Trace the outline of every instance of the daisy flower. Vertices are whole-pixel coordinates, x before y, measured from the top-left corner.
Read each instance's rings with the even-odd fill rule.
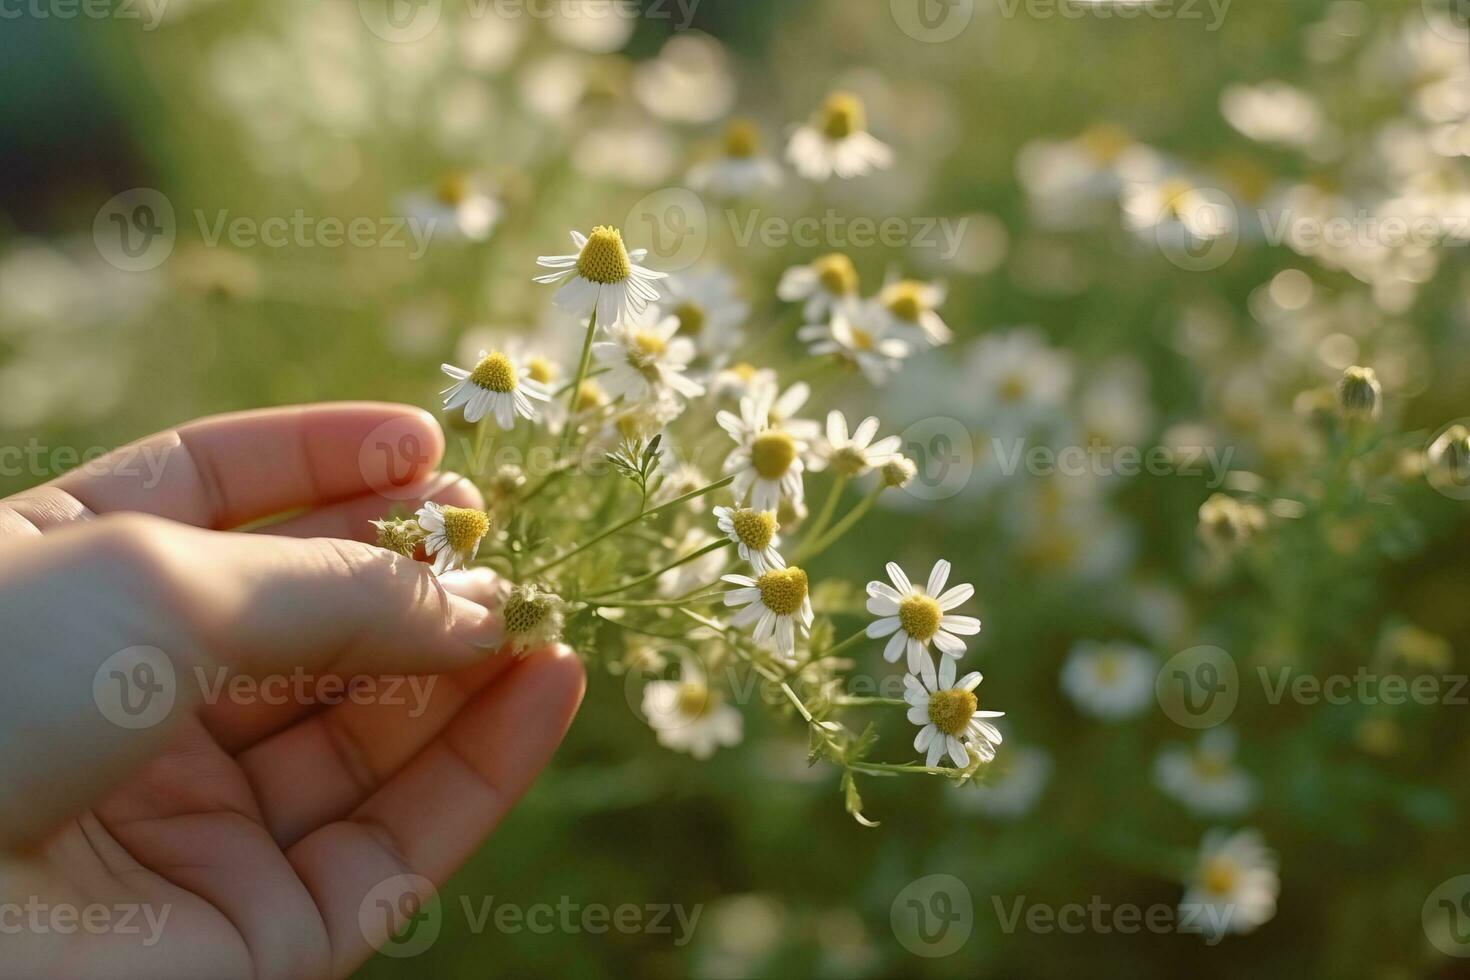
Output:
[[[680,325],[678,318],[670,316],[650,325],[640,325],[639,318],[610,326],[607,332],[608,340],[595,343],[592,349],[593,355],[606,372],[600,379],[603,387],[615,397],[621,395],[634,402],[641,402],[655,398],[661,392],[672,390],[690,399],[704,394],[704,387],[683,374],[696,352],[693,342],[685,337],[675,337]]]
[[[717,398],[738,401],[742,398],[755,395],[766,389],[776,389],[778,384],[776,372],[768,368],[758,368],[747,362],[736,362],[720,369],[715,374],[712,384],[712,394]]]
[[[500,428],[508,430],[512,427],[516,416],[535,421],[537,414],[531,400],[549,401],[550,393],[544,385],[532,379],[505,353],[481,351],[479,361],[472,371],[445,363],[440,369],[457,383],[443,391],[445,412],[463,408],[465,421],[473,424],[492,414]]]
[[[921,679],[912,672],[904,676],[905,700],[910,706],[906,717],[921,728],[914,742],[915,751],[927,752],[926,766],[935,767],[946,753],[955,766],[964,769],[971,765],[970,749],[973,749],[983,763],[994,759],[996,747],[1002,742],[1001,733],[986,719],[1002,717],[1005,713],[979,710],[975,689],[982,681],[981,673],[973,671],[956,681],[956,663],[946,658],[940,665],[937,678],[931,673]]]
[[[915,587],[900,566],[891,562],[885,566],[893,586],[880,581],[871,581],[867,586],[867,611],[880,618],[868,625],[867,634],[872,639],[892,635],[883,652],[887,662],[896,662],[903,651],[907,650],[908,671],[932,679],[934,667],[925,652],[931,642],[946,656],[941,659],[958,658],[965,653],[965,642],[958,637],[978,634],[982,626],[977,618],[947,614],[974,596],[974,587],[969,584],[961,584],[944,591],[952,567],[948,561],[941,559],[935,563],[925,587]]]
[[[654,282],[665,278],[667,274],[647,269],[638,264],[647,256],[646,248],[628,252],[617,227],[596,226],[589,237],[573,230],[571,236],[578,254],[538,257],[538,265],[555,271],[535,277],[536,282],[544,284],[562,284],[554,298],[555,305],[572,315],[584,318],[596,313],[598,323],[605,327],[611,327],[621,322],[627,312],[640,313],[659,296]]]
[[[772,400],[768,415],[772,424],[783,428],[809,443],[819,437],[821,430],[816,421],[795,418],[796,413],[801,410],[811,396],[811,387],[806,382],[797,382],[782,391],[775,384],[771,388]]]
[[[786,567],[785,561],[776,549],[780,542],[779,530],[780,526],[775,513],[771,511],[760,511],[749,508],[716,507],[713,512],[719,529],[731,541],[736,544],[739,557],[750,564],[757,574]]]
[[[865,106],[858,96],[849,92],[834,92],[827,98],[811,123],[795,130],[787,147],[787,159],[804,178],[822,183],[834,176],[845,179],[863,176],[893,164],[892,150],[867,131]]]
[[[773,639],[775,651],[788,658],[794,654],[796,632],[807,635],[814,617],[808,590],[808,577],[804,570],[794,566],[765,572],[755,579],[740,575],[725,575],[722,580],[738,587],[725,593],[724,602],[728,607],[743,606],[731,619],[733,625],[742,627],[754,624],[753,638],[758,644]]]
[[[947,297],[947,286],[938,282],[930,283],[904,279],[889,282],[876,297],[876,308],[891,329],[919,336],[931,346],[943,345],[953,340],[953,333],[936,311]]]
[[[1157,756],[1154,767],[1154,781],[1161,790],[1198,815],[1214,817],[1231,817],[1248,809],[1254,800],[1254,785],[1249,775],[1233,764],[1237,738],[1232,730],[1222,727],[1204,732],[1195,748],[1179,745],[1167,747]]]
[[[831,253],[817,259],[809,265],[790,267],[784,271],[777,288],[778,298],[785,302],[804,302],[804,315],[809,322],[819,321],[835,310],[849,310],[856,306],[859,298],[860,280],[857,270],[849,257],[841,253]]]
[[[1124,644],[1100,644],[1089,640],[1075,645],[1062,669],[1060,686],[1081,711],[1099,719],[1117,721],[1136,716],[1144,710],[1153,698],[1157,665],[1152,655],[1137,647]]]
[[[563,601],[555,594],[539,588],[533,584],[513,586],[502,605],[501,612],[507,644],[515,654],[520,655],[549,646],[560,639],[564,620]]]
[[[737,443],[725,461],[723,470],[726,475],[735,475],[732,491],[736,499],[760,511],[776,510],[783,499],[799,503],[804,495],[803,476],[808,443],[789,429],[771,420],[772,394],[766,392],[757,396],[741,399],[739,417],[728,411],[719,412],[715,420]]]
[[[816,472],[829,467],[842,476],[857,477],[900,457],[901,438],[895,435],[873,442],[880,424],[876,416],[864,419],[850,437],[847,421],[841,412],[834,410],[827,417],[825,438],[816,444],[811,468]]]
[[[480,189],[472,178],[462,173],[447,173],[432,190],[413,191],[403,198],[402,208],[406,216],[424,225],[431,235],[450,241],[483,241],[489,238],[501,215],[501,207],[494,197]]]
[[[725,132],[721,154],[715,159],[698,164],[689,170],[688,181],[697,192],[706,190],[720,197],[731,198],[747,197],[761,191],[778,188],[784,179],[780,166],[771,158],[763,154],[758,130],[749,120],[737,119],[730,122]]]
[[[1247,933],[1271,919],[1275,913],[1280,884],[1275,855],[1265,845],[1258,831],[1247,829],[1231,834],[1217,828],[1207,833],[1201,845],[1194,871],[1180,903],[1181,931],[1198,931],[1215,940],[1228,933]]]
[[[418,510],[415,515],[424,534],[423,546],[432,563],[433,573],[440,574],[453,570],[467,568],[476,555],[483,539],[490,530],[489,516],[481,510],[443,505],[430,501]]]
[[[847,363],[860,369],[873,385],[882,385],[900,369],[904,358],[911,352],[908,344],[901,340],[887,337],[867,324],[859,325],[849,314],[834,312],[827,324],[807,324],[799,329],[797,338],[808,344],[808,351],[815,356],[836,355]]]
[[[642,710],[648,724],[655,732],[659,744],[676,751],[686,752],[700,760],[708,759],[718,747],[732,747],[739,744],[743,736],[743,718],[738,709],[726,703],[720,692],[711,688],[694,661],[685,659],[681,667],[679,681],[652,681],[643,688]]]
[[[749,315],[750,307],[736,295],[735,281],[729,273],[719,268],[708,268],[683,273],[670,277],[664,285],[666,297],[663,307],[666,313],[677,318],[679,336],[689,338],[707,355],[724,353],[738,345],[742,339],[739,329]]]

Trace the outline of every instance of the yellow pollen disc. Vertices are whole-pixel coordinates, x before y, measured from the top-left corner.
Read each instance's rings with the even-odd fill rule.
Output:
[[[785,475],[797,457],[797,447],[791,437],[784,432],[770,431],[754,438],[751,448],[752,464],[759,475],[766,480],[775,480]]]
[[[531,379],[544,384],[554,381],[558,373],[558,368],[554,363],[546,358],[537,356],[530,359],[527,364],[527,374]]]
[[[705,684],[696,682],[683,682],[678,685],[677,696],[677,705],[679,713],[689,718],[700,718],[719,703],[719,695],[711,690]]]
[[[937,601],[929,596],[913,595],[900,601],[898,615],[902,629],[912,638],[921,642],[929,641],[938,631],[941,625],[942,611]]]
[[[741,159],[749,159],[755,157],[759,151],[760,141],[758,130],[749,120],[735,119],[729,125],[724,136],[724,152],[727,157]]]
[[[828,96],[823,105],[820,115],[820,129],[831,140],[841,140],[866,129],[866,116],[864,104],[856,95],[848,92],[835,92]]]
[[[1218,895],[1227,895],[1234,891],[1238,875],[1238,871],[1234,863],[1224,858],[1215,858],[1207,862],[1201,876],[1201,883],[1208,892]]]
[[[757,581],[762,603],[778,616],[792,616],[799,612],[808,594],[808,579],[806,574],[801,568],[792,567],[785,569],[768,572],[762,575]]]
[[[949,689],[932,694],[929,701],[928,712],[930,721],[945,735],[956,737],[963,733],[978,708],[978,700],[973,692],[960,689]]]
[[[518,385],[514,368],[507,356],[499,352],[493,352],[484,357],[477,365],[471,374],[469,380],[482,388],[501,393],[508,393],[514,391]]]
[[[856,293],[859,287],[858,274],[850,258],[844,254],[834,252],[819,259],[813,264],[824,291],[834,295],[847,295]]]
[[[441,203],[452,207],[457,206],[465,201],[470,193],[470,185],[465,175],[458,173],[449,173],[442,177],[436,186],[435,197]]]
[[[605,393],[597,383],[589,380],[582,383],[578,390],[578,395],[575,410],[579,412],[604,405],[608,401]]]
[[[533,598],[513,593],[507,598],[502,611],[503,623],[506,633],[512,636],[530,633],[543,624],[551,610],[550,602],[539,597]]]
[[[908,322],[915,322],[928,310],[922,298],[924,287],[922,283],[911,281],[903,281],[890,288],[886,303],[887,308],[895,317]]]
[[[830,464],[835,471],[849,477],[860,475],[868,470],[870,466],[869,462],[863,451],[852,446],[846,446],[833,452],[830,458]]]
[[[679,305],[674,309],[673,314],[679,321],[678,334],[688,336],[697,336],[704,330],[706,315],[702,307],[690,302],[686,302]]]
[[[779,526],[775,514],[768,511],[758,511],[747,508],[735,510],[731,517],[735,532],[741,543],[754,550],[761,551],[769,546]]]
[[[654,332],[639,331],[633,335],[632,349],[645,360],[653,360],[665,352],[667,345],[665,340]]]
[[[452,551],[462,554],[474,552],[483,538],[488,533],[490,525],[488,516],[480,510],[445,506],[442,510],[445,538]]]
[[[753,365],[747,362],[741,362],[732,366],[729,370],[738,377],[747,382],[751,381],[755,378],[758,369]]]
[[[1010,375],[1003,380],[999,389],[999,395],[1002,402],[1013,403],[1023,400],[1027,394],[1028,388],[1025,378],[1019,375]]]
[[[1207,779],[1214,779],[1225,775],[1229,767],[1228,760],[1218,755],[1200,753],[1195,755],[1193,761],[1196,772],[1201,776]]]
[[[1119,126],[1111,124],[1098,124],[1090,127],[1081,134],[1080,140],[1088,155],[1098,162],[1104,164],[1112,164],[1131,145],[1132,139],[1128,132]]]
[[[1095,669],[1099,680],[1106,685],[1111,685],[1117,682],[1121,675],[1123,667],[1123,658],[1114,652],[1105,652],[1098,655]]]
[[[848,324],[851,336],[851,344],[854,349],[861,352],[869,352],[874,349],[876,341],[870,332],[858,327]]]
[[[1166,209],[1177,215],[1180,211],[1185,200],[1192,192],[1193,188],[1187,181],[1177,178],[1164,182],[1159,189],[1159,193]]]
[[[577,260],[577,271],[584,279],[601,284],[614,284],[628,279],[633,269],[619,229],[609,226],[598,226],[593,229]]]

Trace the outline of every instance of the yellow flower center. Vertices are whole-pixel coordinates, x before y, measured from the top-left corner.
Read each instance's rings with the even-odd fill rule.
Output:
[[[858,274],[850,258],[843,253],[833,253],[820,258],[813,264],[823,289],[833,295],[843,296],[857,293],[859,286]]]
[[[1238,878],[1238,869],[1233,862],[1225,858],[1213,858],[1206,863],[1201,874],[1201,883],[1206,891],[1216,895],[1228,895],[1234,891]]]
[[[436,185],[435,196],[439,202],[451,207],[456,207],[465,201],[469,196],[471,188],[468,180],[464,174],[455,172],[444,175]]]
[[[746,382],[754,380],[758,370],[755,366],[747,362],[740,362],[733,365],[729,368],[730,372]]]
[[[999,396],[1002,402],[1009,403],[1015,403],[1025,399],[1028,389],[1027,382],[1023,375],[1011,374],[1004,378],[999,388]]]
[[[754,550],[761,551],[770,545],[779,526],[775,514],[768,511],[757,511],[746,507],[733,512],[732,521],[735,532],[741,543]]]
[[[607,401],[607,396],[600,386],[594,381],[589,380],[583,382],[578,390],[578,394],[574,411],[581,412],[604,405]]]
[[[620,232],[617,228],[609,226],[598,226],[593,229],[577,260],[578,273],[585,279],[598,284],[614,284],[628,279],[632,270],[631,263]]]
[[[937,601],[931,597],[922,595],[914,595],[905,598],[900,602],[898,615],[901,627],[911,638],[923,642],[930,640],[939,630],[942,617],[942,611]]]
[[[679,322],[679,334],[692,337],[697,336],[704,330],[706,315],[702,307],[690,302],[686,302],[677,306],[673,312]]]
[[[820,129],[830,140],[842,140],[866,129],[866,116],[864,104],[857,96],[849,92],[835,92],[827,97],[820,113]]]
[[[1225,775],[1229,769],[1229,759],[1216,753],[1196,752],[1193,761],[1193,767],[1199,776],[1207,780],[1215,780]]]
[[[665,352],[667,345],[665,340],[658,334],[646,331],[638,331],[633,335],[631,349],[634,354],[646,362],[654,360]]]
[[[929,701],[928,712],[930,721],[945,735],[956,737],[963,733],[978,708],[978,700],[973,692],[961,689],[949,689],[932,694]]]
[[[532,380],[545,384],[554,381],[558,373],[558,367],[546,357],[536,356],[529,359],[527,366],[527,374]]]
[[[481,541],[489,531],[490,525],[488,515],[482,511],[474,509],[444,506],[442,510],[445,538],[451,550],[457,554],[471,554],[477,550]]]
[[[799,612],[808,594],[808,579],[806,574],[801,568],[791,567],[785,569],[767,572],[756,581],[764,605],[778,616],[793,616]]]
[[[896,317],[907,322],[916,322],[928,310],[923,299],[924,284],[913,281],[904,281],[894,285],[890,289],[886,304],[887,309]]]
[[[509,393],[517,388],[517,380],[515,370],[508,357],[500,352],[493,352],[482,358],[470,375],[470,381],[483,388],[500,393]]]
[[[751,159],[759,153],[760,141],[758,130],[749,120],[737,119],[731,122],[727,128],[724,139],[724,152],[727,157],[741,159]]]
[[[853,446],[845,446],[831,453],[829,462],[835,472],[850,477],[861,475],[870,468],[869,460],[863,451]]]
[[[1179,178],[1175,178],[1164,182],[1159,189],[1160,197],[1167,211],[1177,216],[1181,214],[1183,205],[1186,200],[1193,191],[1193,187],[1189,182]]]
[[[751,446],[752,464],[759,475],[764,479],[773,480],[780,478],[787,472],[797,457],[798,452],[795,442],[788,434],[778,431],[768,431],[756,437]]]
[[[715,707],[720,701],[719,695],[702,682],[680,682],[677,692],[677,709],[680,714],[692,719],[702,717]]]
[[[873,350],[876,342],[872,334],[868,330],[849,324],[851,339],[851,345],[854,350],[861,352],[869,352]]]
[[[524,593],[518,590],[512,592],[505,602],[502,610],[503,624],[507,635],[513,636],[529,634],[543,625],[552,611],[552,603],[550,599],[530,591]]]
[[[1132,138],[1127,131],[1115,124],[1098,124],[1090,127],[1081,134],[1080,140],[1087,154],[1100,164],[1112,164],[1132,144]]]
[[[1116,652],[1108,651],[1097,655],[1095,663],[1095,673],[1100,682],[1107,686],[1111,686],[1119,680],[1123,671],[1123,657]]]

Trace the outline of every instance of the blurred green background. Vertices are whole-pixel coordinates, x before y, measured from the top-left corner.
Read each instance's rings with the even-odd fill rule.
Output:
[[[471,326],[534,330],[547,320],[548,294],[531,283],[536,255],[566,251],[566,229],[624,221],[650,193],[678,185],[734,114],[757,120],[772,154],[833,88],[862,94],[873,131],[897,152],[893,171],[847,184],[804,185],[791,174],[761,213],[970,218],[962,248],[847,248],[872,293],[890,269],[948,280],[955,348],[925,355],[881,393],[854,381],[825,394],[851,411],[881,413],[890,432],[936,414],[962,422],[977,452],[963,493],[882,510],[813,571],[866,582],[890,559],[917,568],[942,554],[976,587],[985,631],[973,648],[991,706],[1008,711],[998,773],[1021,745],[1046,751],[1050,778],[1024,814],[996,820],[939,779],[868,780],[863,797],[882,827],[865,830],[843,812],[832,769],[806,767],[802,731],[758,704],[745,707],[745,742],[703,763],[658,747],[620,676],[593,674],[586,705],[552,770],[443,895],[443,934],[421,957],[370,962],[363,977],[1077,976],[1470,976],[1426,937],[1420,908],[1438,883],[1470,870],[1465,821],[1470,750],[1464,705],[1273,704],[1249,681],[1232,721],[1258,800],[1234,825],[1257,826],[1282,861],[1279,912],[1259,930],[1209,947],[1197,935],[1005,930],[992,902],[1177,904],[1181,889],[1150,856],[1193,849],[1209,826],[1156,788],[1152,763],[1161,746],[1194,738],[1158,710],[1112,725],[1088,717],[1060,691],[1058,671],[1079,639],[1135,641],[1159,659],[1204,642],[1228,649],[1245,671],[1286,663],[1324,676],[1387,663],[1394,626],[1409,622],[1449,644],[1435,673],[1454,676],[1470,633],[1470,511],[1403,470],[1443,424],[1470,413],[1470,274],[1463,240],[1340,256],[1268,240],[1245,219],[1229,260],[1197,270],[1126,225],[1117,193],[1039,183],[1038,141],[1065,142],[1102,123],[1121,128],[1195,183],[1225,190],[1245,218],[1305,187],[1339,195],[1343,214],[1416,195],[1416,213],[1470,216],[1470,58],[1447,3],[1267,0],[1165,5],[1165,17],[1102,5],[986,0],[928,9],[970,19],[951,40],[906,32],[903,2],[736,0],[646,4],[625,38],[557,29],[547,18],[447,0],[438,26],[413,44],[383,39],[354,2],[173,2],[139,6],[140,19],[21,15],[0,24],[0,446],[36,448],[0,476],[0,494],[30,486],[76,463],[75,457],[205,413],[352,397],[435,404],[438,370]],[[1032,437],[1064,446],[1093,435],[1146,448],[1173,443],[1192,425],[1235,453],[1236,490],[1306,503],[1243,568],[1224,572],[1207,561],[1194,527],[1209,477],[1148,476],[1077,480],[1000,473],[985,449],[1005,421],[986,414],[967,369],[980,342],[1028,326],[1067,363],[1066,390]],[[482,174],[504,210],[488,242],[434,246],[418,260],[402,249],[210,245],[196,216],[391,218],[451,170]],[[1367,503],[1351,514],[1319,506],[1327,442],[1300,401],[1354,361],[1378,367],[1387,405]],[[460,897],[517,905],[676,904],[701,910],[693,935],[471,930]],[[953,955],[917,957],[891,923],[902,889],[929,873],[958,876],[974,899],[973,934]],[[177,216],[172,253],[144,272],[116,268],[93,225],[113,195],[142,186],[162,193]],[[781,271],[830,249],[741,245],[714,202],[705,259],[730,269],[750,303],[753,336],[791,315],[773,295]],[[1273,79],[1304,93],[1325,123],[1296,143],[1259,112],[1228,121],[1221,93]],[[913,732],[895,715],[883,729],[900,748]],[[784,371],[801,357],[793,344],[769,362]]]

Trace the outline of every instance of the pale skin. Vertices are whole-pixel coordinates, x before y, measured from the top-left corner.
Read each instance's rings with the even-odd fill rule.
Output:
[[[444,880],[478,849],[551,758],[580,703],[585,678],[577,658],[561,646],[520,659],[499,653],[501,627],[488,608],[499,586],[485,570],[432,578],[424,565],[373,547],[370,519],[431,499],[458,506],[481,505],[469,482],[435,472],[445,441],[431,416],[404,406],[356,403],[278,409],[199,420],[142,441],[163,464],[154,474],[132,449],[0,502],[0,975],[33,978],[308,978],[348,976],[384,940],[359,917],[365,901],[396,908]],[[178,679],[176,700],[165,720],[132,730],[107,719],[92,685],[108,656],[141,645],[164,651]],[[245,678],[433,676],[426,699],[387,696],[323,705],[325,698],[222,696],[195,680],[221,669]],[[388,461],[360,449],[383,425],[421,450],[411,472],[390,473]],[[135,931],[80,926],[88,908],[133,909]],[[47,909],[76,909],[71,930],[57,929]],[[292,516],[252,531],[231,530],[287,513]]]

